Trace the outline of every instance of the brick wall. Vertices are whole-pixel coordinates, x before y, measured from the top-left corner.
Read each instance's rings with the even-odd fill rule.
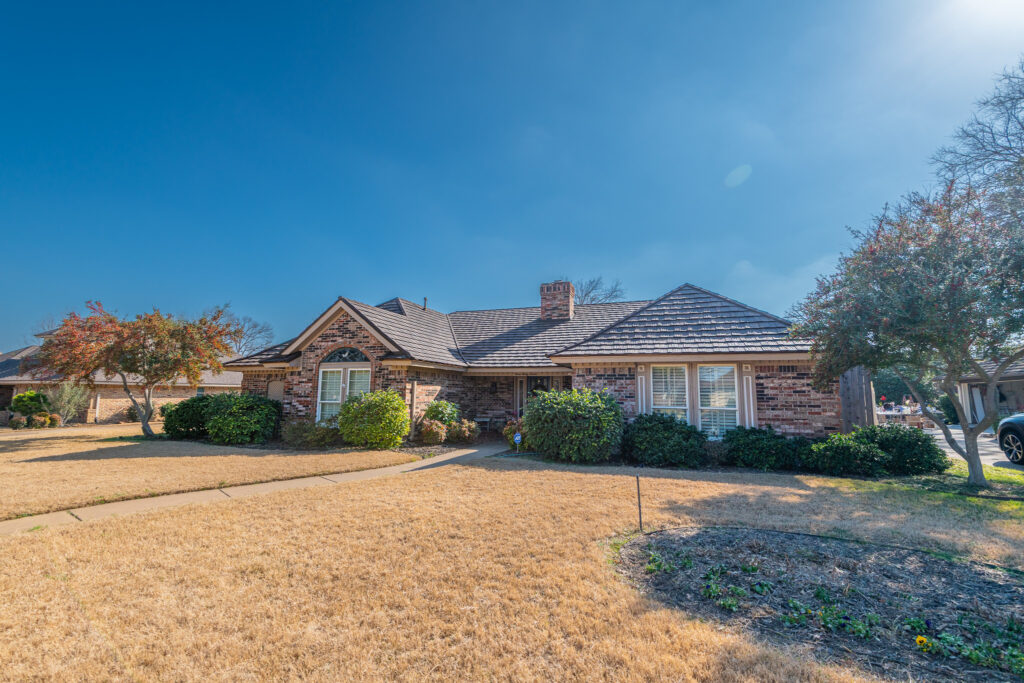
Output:
[[[468,418],[478,419],[489,418],[496,424],[501,424],[515,416],[514,393],[514,380],[510,377],[501,377],[467,376],[461,373],[437,370],[436,371],[411,368],[407,376],[408,384],[408,393],[411,394],[413,380],[416,384],[416,418],[421,417],[428,404],[434,400],[445,400],[458,404],[463,414]]]
[[[818,437],[841,430],[841,408],[837,381],[824,393],[814,389],[811,382],[811,366],[805,363],[799,364],[760,364],[755,367],[755,377],[758,425],[763,426],[770,425],[784,435]]]
[[[246,394],[250,394],[262,396],[267,396],[268,390],[268,384],[272,381],[276,381],[285,380],[287,374],[285,370],[278,370],[267,370],[247,371],[243,373],[240,392]]]
[[[571,319],[574,314],[574,286],[571,282],[563,281],[550,282],[540,285],[541,304],[540,309],[540,318],[546,320]]]
[[[624,415],[627,419],[637,415],[637,390],[636,369],[635,365],[598,364],[589,366],[573,366],[572,385],[574,389],[588,388],[597,391],[607,389],[616,399],[623,411]]]

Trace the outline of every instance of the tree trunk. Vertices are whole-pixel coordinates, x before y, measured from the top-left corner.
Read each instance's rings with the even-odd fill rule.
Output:
[[[982,463],[980,457],[978,445],[978,432],[974,430],[964,430],[964,443],[966,453],[964,457],[968,465],[968,484],[981,487],[991,487],[985,476]]]
[[[140,420],[143,432],[148,437],[154,437],[155,434],[149,423],[154,412],[152,400],[152,388],[147,386],[144,390],[144,405],[139,412]]]

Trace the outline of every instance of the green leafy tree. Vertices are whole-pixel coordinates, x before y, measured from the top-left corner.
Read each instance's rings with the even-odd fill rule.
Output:
[[[873,370],[888,368],[904,381],[921,405],[927,404],[923,384],[931,380],[953,405],[963,427],[964,445],[960,444],[938,414],[925,407],[924,412],[941,427],[950,446],[968,461],[970,484],[987,486],[978,451],[978,436],[996,420],[996,385],[1009,365],[1024,356],[1024,228],[1015,221],[997,221],[985,211],[984,197],[951,181],[936,197],[912,194],[894,208],[887,208],[867,232],[852,231],[859,243],[850,254],[842,256],[836,273],[819,279],[816,288],[795,310],[795,334],[811,338],[817,383],[823,385],[848,368],[861,364]],[[972,428],[957,391],[958,378],[969,372],[980,377],[987,386],[984,419]],[[987,370],[978,360],[992,361]]]
[[[31,370],[38,373],[52,372],[76,383],[91,386],[98,375],[120,378],[123,388],[137,414],[144,434],[151,437],[154,433],[149,423],[154,413],[153,393],[158,387],[168,385],[182,377],[196,387],[204,370],[222,371],[221,359],[233,353],[231,344],[241,332],[236,324],[226,318],[226,309],[218,308],[192,320],[165,315],[156,309],[129,319],[122,319],[106,311],[99,302],[86,302],[90,315],[69,314],[44,342],[38,355],[38,365]]]

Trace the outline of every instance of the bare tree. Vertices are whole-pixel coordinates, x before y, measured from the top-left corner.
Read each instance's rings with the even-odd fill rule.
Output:
[[[604,303],[620,301],[624,298],[624,291],[620,279],[606,285],[602,275],[586,280],[579,280],[574,282],[575,295],[574,300],[575,304],[585,304]]]
[[[241,332],[238,338],[232,345],[237,353],[244,356],[260,350],[270,345],[274,339],[273,327],[267,323],[259,322],[248,316],[239,317],[229,313],[228,318],[240,328]]]

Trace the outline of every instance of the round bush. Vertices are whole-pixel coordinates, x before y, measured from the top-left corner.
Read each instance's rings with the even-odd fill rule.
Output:
[[[705,448],[707,438],[704,433],[675,416],[655,413],[638,415],[634,421],[625,427],[623,438],[623,454],[629,459],[639,464],[654,467],[679,466],[694,468],[704,464],[707,456]]]
[[[429,445],[434,445],[439,444],[445,441],[447,437],[447,428],[445,424],[438,420],[428,419],[424,419],[420,422],[419,429],[419,436],[422,443]]]
[[[140,422],[138,412],[134,405],[129,405],[125,411],[125,417],[126,421],[131,422]]]
[[[777,470],[798,470],[801,465],[801,455],[806,454],[809,444],[806,440],[789,439],[773,430],[770,426],[765,428],[751,428],[740,426],[725,433],[723,440],[725,447],[725,463],[742,467],[748,467],[764,471]]]
[[[62,425],[61,416],[57,413],[51,413],[49,416],[49,421],[50,419],[49,426],[52,427],[58,427]]]
[[[503,435],[512,449],[516,449],[517,445],[514,440],[514,435],[518,432],[521,436],[521,442],[517,447],[522,451],[529,450],[527,443],[527,436],[524,424],[522,418],[516,418],[507,422],[502,431]]]
[[[175,404],[173,409],[165,413],[165,419],[163,427],[165,433],[172,439],[205,439],[208,435],[206,424],[206,407],[211,397],[205,395],[190,398]]]
[[[206,429],[212,442],[226,445],[264,443],[276,434],[279,425],[281,410],[280,403],[263,397],[244,394],[218,394],[211,397],[205,407]]]
[[[24,416],[29,416],[44,412],[49,413],[49,402],[46,396],[39,392],[33,390],[29,390],[13,396],[11,406],[12,410],[19,413]]]
[[[856,430],[854,438],[862,442],[875,445],[885,453],[888,459],[885,468],[889,473],[896,475],[911,475],[943,472],[950,467],[952,463],[935,441],[933,437],[920,429],[897,423],[873,425]]]
[[[402,444],[402,439],[409,433],[410,421],[408,410],[402,396],[395,391],[389,390],[369,392],[350,399],[342,405],[338,420],[339,429],[345,441],[353,445],[378,449],[395,448]]]
[[[877,477],[885,472],[885,465],[888,459],[885,453],[875,445],[858,440],[851,434],[832,434],[824,441],[811,446],[805,464],[806,468],[816,472],[835,476],[846,475],[857,475],[871,477]]]
[[[434,400],[426,408],[423,415],[423,420],[431,420],[438,421],[449,427],[459,421],[460,417],[460,411],[459,406],[451,402],[443,400]]]
[[[27,426],[27,422],[26,418],[17,416],[10,418],[8,423],[9,427],[14,430],[19,430],[24,428]]]
[[[50,414],[44,411],[43,412],[39,412],[32,415],[28,418],[28,426],[32,428],[44,428],[50,426]]]
[[[450,442],[467,443],[473,442],[478,438],[480,431],[478,424],[474,421],[464,419],[455,423],[448,427],[446,440]]]
[[[607,461],[621,447],[623,420],[621,409],[609,393],[583,389],[581,390],[540,392],[527,403],[523,420],[532,448],[545,457],[567,462],[590,463]]]

